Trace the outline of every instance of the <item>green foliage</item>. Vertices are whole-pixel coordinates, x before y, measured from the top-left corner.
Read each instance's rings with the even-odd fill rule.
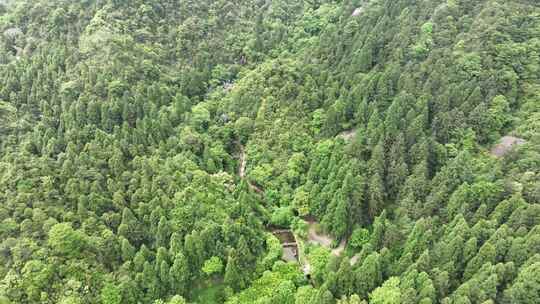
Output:
[[[12,106],[12,105],[1,100],[0,101],[0,132],[3,133],[8,131],[12,126],[12,125],[16,120],[16,108]]]
[[[325,274],[326,266],[330,258],[330,252],[326,247],[317,246],[310,249],[307,258],[311,266],[311,277],[317,282],[322,282],[324,278],[323,277]]]
[[[73,1],[19,0],[0,3],[0,303],[225,303],[360,303],[369,298],[374,303],[536,303],[539,239],[540,163],[539,8],[535,0],[419,1],[397,0],[361,1],[244,0],[188,1]],[[282,249],[278,239],[270,235],[266,223],[290,228],[301,241],[298,263],[279,263]],[[307,220],[331,235],[323,241],[346,244],[356,253],[352,261],[339,248],[329,249],[312,245]],[[506,134],[521,139],[503,156],[491,155],[490,149]],[[245,150],[245,177],[238,175],[240,144]],[[312,270],[308,281],[300,270]]]
[[[421,27],[421,32],[417,43],[413,47],[413,55],[418,58],[425,58],[431,49],[433,42],[432,34],[433,34],[433,22],[426,22]]]
[[[282,262],[277,262],[271,271],[267,271],[263,273],[262,277],[254,281],[250,287],[238,294],[227,300],[226,304],[255,303],[294,303],[294,295],[296,291],[296,285],[302,283],[303,279],[303,275],[295,264],[290,263],[286,264]]]
[[[280,240],[277,237],[268,232],[266,240],[267,254],[262,258],[258,265],[258,271],[262,273],[266,270],[271,269],[273,265],[277,260],[281,258],[282,254],[282,248]]]
[[[399,278],[395,277],[391,277],[391,278],[384,282],[384,284],[373,291],[370,295],[370,303],[377,304],[398,304],[402,303],[401,296],[402,298],[401,292],[399,286],[400,282]]]
[[[246,142],[253,130],[253,123],[251,119],[247,117],[240,117],[235,123],[235,133],[238,138],[243,142]]]
[[[245,288],[245,279],[241,277],[241,275],[239,272],[240,262],[237,255],[234,250],[228,257],[226,266],[225,271],[224,280],[225,284],[234,290],[239,290]]]
[[[515,282],[510,288],[505,291],[505,295],[509,302],[518,303],[525,303],[523,304],[534,303],[538,298],[538,294],[540,290],[540,282],[537,274],[540,269],[540,263],[538,262],[533,264],[523,267],[519,273],[518,277]]]
[[[69,297],[65,297],[58,303],[63,304],[81,304],[82,302],[83,301],[79,298],[74,296],[67,296]]]
[[[211,284],[198,287],[197,289],[193,291],[191,296],[192,302],[197,303],[201,303],[216,304],[223,303],[227,292],[223,284],[216,282],[211,282]]]
[[[80,255],[85,245],[84,235],[80,232],[73,229],[69,223],[60,223],[55,225],[49,230],[48,237],[48,245],[54,250],[62,255],[75,257]]]
[[[192,108],[192,115],[191,119],[193,126],[197,128],[199,130],[204,130],[207,128],[210,121],[210,114],[207,108],[204,104],[200,103],[202,104],[198,104]]]
[[[186,301],[180,296],[176,295],[172,297],[167,303],[168,304],[186,304]]]
[[[169,276],[171,284],[173,290],[180,294],[184,294],[187,290],[190,282],[190,269],[188,263],[188,261],[184,255],[180,252],[174,257],[174,261],[172,265],[169,270]]]
[[[291,207],[280,207],[280,208],[275,209],[271,216],[270,220],[271,224],[281,227],[289,227],[294,217],[294,215],[293,211]]]
[[[104,287],[102,288],[101,293],[101,303],[106,304],[117,304],[122,303],[122,298],[121,293],[119,288],[112,283],[106,283]]]
[[[306,286],[299,287],[295,295],[295,304],[305,304],[312,303],[315,301],[317,290],[310,285],[306,285]]]
[[[206,275],[211,276],[216,274],[220,274],[223,270],[223,263],[219,257],[214,256],[204,262],[204,264],[202,270]]]
[[[353,232],[349,240],[349,246],[356,249],[361,249],[364,245],[368,243],[370,239],[370,234],[368,230],[364,228],[356,228]]]

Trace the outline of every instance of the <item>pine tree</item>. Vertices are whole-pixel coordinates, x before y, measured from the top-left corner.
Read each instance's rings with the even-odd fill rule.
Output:
[[[242,280],[239,264],[238,258],[235,250],[233,248],[229,254],[226,265],[225,269],[224,282],[226,284],[234,290],[238,290],[244,287],[243,278]]]
[[[540,289],[540,281],[537,274],[540,270],[540,261],[535,263],[522,267],[517,278],[514,282],[511,287],[510,287],[504,291],[504,296],[506,300],[510,303],[520,303],[529,304],[536,303]]]
[[[355,289],[360,297],[366,298],[370,292],[382,283],[382,274],[380,262],[380,255],[376,252],[367,256],[360,267],[355,271]]]
[[[170,227],[168,221],[164,216],[162,216],[159,221],[157,230],[156,239],[156,246],[161,247],[165,247],[168,243],[169,245]]]
[[[105,285],[101,290],[101,303],[106,304],[121,304],[122,302],[122,296],[118,287],[113,284],[109,282],[105,284]]]
[[[351,268],[350,261],[349,259],[343,259],[337,272],[336,275],[337,282],[336,283],[337,286],[335,295],[337,298],[341,298],[343,296],[352,294],[354,290],[354,274]]]
[[[172,287],[174,291],[178,294],[183,294],[186,292],[190,282],[191,276],[189,268],[188,263],[185,256],[180,252],[178,252],[175,257],[172,265],[169,270],[169,280]]]
[[[122,259],[125,261],[123,262],[131,261],[135,256],[135,249],[126,238],[121,237],[121,245]]]
[[[400,279],[397,277],[392,277],[385,282],[382,286],[374,290],[370,295],[370,303],[377,304],[398,304],[402,303],[402,296],[400,288],[399,289]]]

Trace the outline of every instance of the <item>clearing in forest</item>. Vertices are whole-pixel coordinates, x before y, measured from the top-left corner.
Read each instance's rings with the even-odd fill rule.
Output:
[[[307,218],[306,220],[308,223],[308,241],[311,243],[317,244],[324,247],[328,248],[332,250],[332,254],[336,256],[340,256],[343,252],[345,248],[346,244],[346,240],[342,240],[339,245],[339,246],[333,249],[332,246],[335,241],[335,239],[329,235],[325,234],[319,232],[319,223],[312,218]]]
[[[490,152],[493,156],[498,157],[502,157],[512,150],[515,146],[519,146],[527,143],[524,139],[512,136],[505,136],[503,137],[502,137],[499,143],[492,148]]]

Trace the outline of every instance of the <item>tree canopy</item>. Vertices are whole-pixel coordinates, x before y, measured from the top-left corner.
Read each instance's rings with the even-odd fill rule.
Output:
[[[0,303],[175,303],[282,304],[387,303],[538,303],[540,285],[540,57],[540,7],[536,0],[442,0],[420,1],[398,0],[211,0],[130,0],[20,0],[0,2]],[[507,138],[513,139],[499,154],[492,151]],[[289,253],[296,262],[281,261]],[[280,229],[293,237],[280,238]]]

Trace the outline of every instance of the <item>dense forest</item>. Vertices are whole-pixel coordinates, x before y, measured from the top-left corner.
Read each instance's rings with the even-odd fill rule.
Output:
[[[5,0],[0,1],[0,304],[30,303],[91,304],[252,304],[489,304],[540,303],[540,1],[531,0]],[[286,245],[276,231],[290,232],[293,259],[284,259]]]

